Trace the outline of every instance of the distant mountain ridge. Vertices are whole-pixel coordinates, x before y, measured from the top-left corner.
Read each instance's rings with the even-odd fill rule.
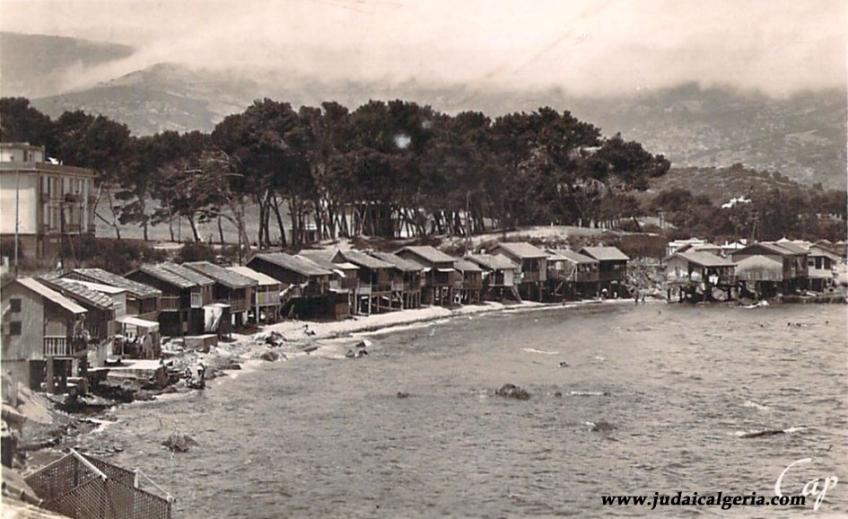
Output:
[[[619,132],[626,138],[639,141],[650,151],[667,155],[675,167],[723,167],[739,162],[752,169],[775,171],[804,184],[846,189],[846,126],[848,103],[844,89],[800,93],[783,99],[721,87],[707,88],[692,84],[622,96],[598,98],[572,96],[558,89],[497,91],[461,85],[431,86],[422,81],[411,80],[396,84],[355,81],[331,82],[274,71],[247,71],[197,69],[178,64],[160,63],[101,83],[91,88],[34,98],[33,106],[54,117],[66,110],[81,109],[126,123],[135,134],[148,134],[164,130],[211,130],[225,115],[241,111],[255,99],[268,97],[298,106],[332,100],[353,108],[371,99],[403,99],[431,105],[437,109],[453,113],[464,110],[479,110],[493,117],[515,111],[530,111],[546,105],[571,111],[575,116],[599,126],[607,136]],[[104,53],[93,52],[95,57],[125,56],[116,50]]]
[[[31,98],[62,93],[64,84],[76,74],[83,74],[89,67],[125,58],[131,55],[134,51],[132,47],[110,43],[95,42],[76,38],[5,32],[0,32],[0,96],[22,96]]]

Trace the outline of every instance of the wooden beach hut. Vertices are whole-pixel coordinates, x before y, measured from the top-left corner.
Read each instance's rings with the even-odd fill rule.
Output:
[[[398,250],[395,254],[420,266],[422,270],[422,299],[424,303],[444,306],[448,306],[454,303],[454,298],[462,288],[462,279],[460,274],[455,268],[456,259],[431,246],[408,246]]]
[[[462,277],[462,283],[458,299],[461,304],[478,304],[481,302],[483,286],[483,270],[479,265],[466,259],[461,258],[456,260],[454,264],[457,271]]]
[[[145,320],[156,321],[158,317],[159,308],[162,291],[150,286],[99,268],[76,268],[66,273],[61,277],[116,287],[126,291],[126,313]]]
[[[364,314],[379,313],[393,310],[390,303],[392,290],[391,283],[393,265],[363,252],[351,250],[337,250],[332,259],[332,263],[343,264],[351,264],[357,266],[358,285],[356,289],[356,312]]]
[[[376,258],[392,265],[391,276],[390,280],[392,293],[391,301],[396,302],[399,309],[418,308],[421,306],[421,296],[422,274],[423,270],[421,266],[411,261],[402,258],[398,255],[386,252],[374,252],[369,253]]]
[[[281,310],[283,314],[301,317],[336,317],[336,296],[329,288],[334,273],[304,258],[278,252],[256,254],[247,264],[249,268],[263,273],[279,281],[284,285],[281,297]]]
[[[549,253],[527,242],[500,242],[490,252],[494,254],[503,254],[518,266],[518,280],[517,285],[522,298],[533,298],[540,301],[544,298],[544,289],[547,279],[547,261]]]
[[[246,266],[229,266],[228,269],[241,275],[252,279],[256,281],[251,311],[249,316],[252,321],[256,323],[264,323],[269,324],[277,321],[280,313],[280,294],[283,287],[282,283],[278,280],[261,272],[252,269]]]
[[[726,292],[726,299],[732,299],[732,289],[736,283],[735,270],[735,265],[731,260],[706,252],[685,251],[676,253],[664,260],[665,266],[666,282],[670,290],[675,289],[679,291],[681,300],[685,298],[689,299],[712,300],[714,296],[714,288]]]
[[[66,390],[68,376],[75,376],[87,360],[87,343],[84,332],[86,309],[67,297],[32,278],[18,278],[3,285],[0,294],[2,302],[2,348],[0,352],[4,376],[34,389],[39,389],[43,381],[48,392],[62,392]]]
[[[517,265],[504,255],[493,255],[481,253],[477,254],[466,255],[465,259],[478,265],[482,270],[483,292],[482,298],[500,301],[506,299],[522,300],[516,288],[516,275]]]
[[[256,280],[250,277],[242,275],[225,267],[206,261],[184,262],[182,266],[199,273],[214,281],[213,290],[213,298],[216,302],[229,305],[230,309],[231,325],[238,327],[243,326],[248,321],[248,313],[253,307],[255,290],[258,285]]]
[[[214,281],[198,273],[174,264],[161,263],[161,264],[145,264],[125,276],[134,281],[151,286],[161,291],[159,319],[161,334],[172,336],[198,334],[204,333],[205,324],[203,307],[212,303],[212,289]]]
[[[783,294],[788,294],[800,289],[806,288],[808,272],[807,258],[808,254],[806,249],[792,243],[758,242],[750,245],[733,253],[732,258],[735,263],[741,264],[743,260],[753,256],[762,256],[781,264],[782,268],[780,279],[772,288]],[[774,277],[772,272],[768,272],[769,277]],[[773,280],[767,283],[776,283]]]
[[[598,261],[598,289],[602,293],[606,290],[609,296],[616,297],[625,297],[630,294],[625,285],[627,278],[627,264],[629,257],[616,247],[612,246],[594,246],[590,247],[583,247],[579,253],[592,258]]]

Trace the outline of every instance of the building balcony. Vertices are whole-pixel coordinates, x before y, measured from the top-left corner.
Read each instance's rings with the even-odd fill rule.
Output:
[[[49,336],[43,338],[43,353],[45,357],[64,357],[75,356],[80,353],[86,351],[86,345],[84,341],[70,340],[66,337],[62,336]]]
[[[160,311],[179,311],[181,307],[180,300],[180,296],[162,296],[160,299]]]
[[[271,305],[276,305],[280,303],[279,293],[276,291],[266,291],[262,292],[258,292],[256,295],[256,304],[260,306]]]
[[[541,281],[541,272],[537,271],[526,271],[522,272],[521,281],[523,283],[535,283]]]

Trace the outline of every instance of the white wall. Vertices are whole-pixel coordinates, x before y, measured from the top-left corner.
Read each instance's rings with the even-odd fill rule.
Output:
[[[0,177],[0,234],[14,234],[15,230],[16,184],[16,176],[19,176],[20,182],[18,209],[20,223],[19,234],[35,234],[37,230],[37,211],[38,201],[37,178],[36,173],[21,173],[17,175],[12,172],[4,172]]]

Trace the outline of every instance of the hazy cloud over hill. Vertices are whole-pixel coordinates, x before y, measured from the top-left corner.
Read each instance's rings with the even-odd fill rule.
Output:
[[[165,61],[200,67],[275,72],[282,81],[291,76],[390,84],[412,81],[433,86],[462,84],[475,89],[561,89],[574,94],[619,94],[695,81],[705,84],[721,83],[776,95],[845,84],[846,2],[841,0],[717,1],[642,0],[638,1],[561,0],[513,1],[475,0],[459,2],[451,0],[272,0],[151,2],[143,0],[2,0],[2,30],[64,35],[130,44],[139,50],[129,58],[102,64],[72,78],[69,87],[84,87]]]

